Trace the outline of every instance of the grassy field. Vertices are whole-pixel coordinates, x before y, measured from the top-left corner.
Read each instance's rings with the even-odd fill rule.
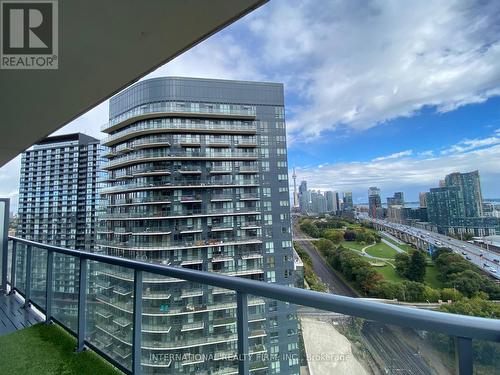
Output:
[[[397,251],[392,248],[388,245],[382,242],[380,242],[373,246],[369,247],[365,250],[366,253],[372,256],[382,258],[392,259],[396,256],[397,252]]]
[[[361,244],[357,242],[353,241],[342,241],[341,244],[344,248],[347,248],[362,251],[360,250],[368,245],[365,244]]]
[[[426,267],[426,271],[425,280],[424,279],[425,284],[433,288],[438,289],[443,287],[442,282],[440,282],[437,278],[438,272],[437,268],[433,265],[429,265]]]
[[[397,282],[400,282],[404,280],[398,275],[397,275],[395,270],[392,266],[388,265],[387,265],[383,267],[374,267],[374,268],[379,274],[383,276],[385,280]]]
[[[46,325],[41,323],[5,336],[0,337],[0,365],[2,374],[45,375],[59,374],[70,375],[118,375],[122,373],[106,362],[94,352],[87,350],[81,353],[75,353],[76,340],[55,324]]]

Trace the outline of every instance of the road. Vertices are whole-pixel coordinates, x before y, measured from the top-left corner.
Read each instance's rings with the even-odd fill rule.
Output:
[[[374,357],[380,358],[379,364],[382,368],[395,370],[397,365],[398,372],[409,374],[431,374],[430,368],[421,357],[417,356],[408,344],[401,340],[385,325],[373,322],[366,321],[364,322],[370,326],[363,330],[364,339],[371,345]],[[356,293],[329,267],[310,241],[305,240],[308,236],[303,233],[298,226],[294,222],[293,231],[294,235],[304,250],[308,253],[312,260],[313,270],[328,287],[331,292],[342,295],[352,297],[357,297]],[[331,315],[334,317],[341,318],[339,314],[327,312],[322,313],[316,309],[302,308],[297,312],[301,315],[301,309],[305,316],[318,316]],[[372,325],[376,324],[385,332],[380,334],[380,329],[374,331]]]
[[[308,238],[296,225],[294,228],[294,235],[296,235],[299,240],[293,240],[299,243],[304,250],[308,253],[312,260],[313,269],[316,274],[327,287],[331,293],[352,297],[357,297],[357,295],[350,286],[345,283],[332,269],[319,254],[314,245],[309,241],[303,239]]]
[[[441,234],[405,225],[387,222],[386,220],[370,219],[370,220],[389,228],[397,230],[419,238],[436,247],[445,247],[449,248],[456,253],[460,255],[470,262],[482,269],[491,276],[497,279],[500,279],[500,254],[482,248],[465,241],[458,240]]]

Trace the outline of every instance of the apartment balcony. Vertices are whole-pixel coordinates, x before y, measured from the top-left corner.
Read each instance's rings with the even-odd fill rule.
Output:
[[[267,311],[265,298],[321,310],[337,315],[357,317],[359,322],[385,324],[404,327],[409,330],[428,331],[427,336],[435,334],[444,335],[447,343],[452,339],[456,344],[450,348],[456,352],[456,371],[460,374],[472,374],[474,367],[473,349],[472,343],[481,341],[482,345],[500,342],[500,320],[459,315],[381,303],[377,301],[327,294],[208,272],[197,271],[153,263],[144,263],[133,260],[67,249],[10,237],[8,255],[2,258],[2,268],[8,271],[2,275],[2,285],[15,293],[3,299],[24,298],[27,305],[32,304],[44,314],[46,321],[54,320],[77,338],[76,347],[89,346],[111,363],[128,373],[140,374],[141,368],[171,365],[168,361],[152,363],[149,357],[142,357],[140,348],[148,353],[165,353],[184,350],[187,354],[192,347],[208,348],[220,343],[237,342],[237,353],[240,358],[238,373],[246,375],[257,369],[265,369],[270,363],[253,359],[248,355],[267,351],[261,340],[268,332],[259,328],[267,316],[262,311]],[[74,298],[76,310],[86,308],[86,314],[76,314],[73,319],[62,319],[58,309],[62,300],[54,297],[53,283],[44,281],[61,279],[60,268],[54,266],[54,256],[71,258],[78,267],[64,270],[64,278],[71,274],[78,285]],[[171,304],[167,308],[154,300],[172,300],[171,296],[154,291],[157,283],[175,283],[202,285],[199,289],[188,288],[180,292],[187,298],[199,296],[205,285],[211,285],[213,296],[229,293],[236,294],[235,301],[219,302],[207,305]],[[171,341],[155,339],[173,333],[173,325],[166,323],[151,325],[155,318],[164,322],[163,317],[178,317],[183,324],[174,327],[187,335]],[[417,352],[418,358],[425,357],[430,349],[429,341],[410,331],[412,339],[421,341],[426,350]],[[205,330],[209,313],[214,317],[210,324],[222,332],[207,334]],[[213,349],[221,359],[234,354],[230,351]],[[86,286],[95,284],[107,294],[95,294]],[[325,335],[319,339],[329,341],[328,325],[324,325]],[[446,351],[432,358],[439,361],[450,353]],[[11,314],[8,309],[0,309],[0,314]],[[187,323],[188,316],[194,316],[194,323]],[[21,316],[28,316],[31,307],[27,308]],[[136,367],[131,367],[135,360],[140,362]],[[384,335],[391,332],[388,328],[383,330]],[[220,366],[219,371],[231,368]],[[2,343],[2,351],[8,350]],[[496,373],[492,368],[487,373]],[[89,302],[95,307],[89,309]],[[202,331],[201,320],[205,324]],[[235,333],[234,325],[239,328]]]
[[[131,153],[124,156],[120,156],[113,159],[102,165],[102,170],[111,170],[124,167],[148,162],[169,161],[179,161],[186,160],[190,161],[231,160],[243,160],[253,161],[258,159],[259,157],[258,153],[254,151],[248,151],[246,152],[234,150],[228,150],[224,152],[220,151],[176,151],[169,152],[149,151],[142,150],[135,153]]]
[[[207,147],[220,148],[227,148],[231,147],[231,140],[229,139],[208,139],[210,140],[206,140],[206,143]]]
[[[196,217],[223,216],[234,216],[253,215],[260,214],[260,210],[252,207],[244,207],[244,208],[196,209],[192,210],[172,211],[159,211],[145,212],[107,213],[99,216],[100,219],[125,221],[128,220],[136,220],[139,218],[142,220],[153,220],[174,219],[178,219]]]
[[[234,230],[235,227],[234,223],[230,222],[223,222],[219,223],[213,223],[208,226],[211,232],[219,232],[230,231]]]
[[[194,240],[186,241],[149,241],[149,243],[129,241],[125,242],[117,241],[98,240],[98,245],[109,248],[124,250],[160,251],[169,250],[176,250],[202,248],[225,246],[235,245],[254,244],[262,243],[262,239],[261,236],[240,236],[235,238],[223,239]]]
[[[118,130],[134,122],[142,120],[155,118],[174,117],[203,118],[231,119],[250,120],[255,119],[256,114],[254,108],[242,109],[220,110],[215,108],[202,110],[198,107],[182,106],[166,102],[168,103],[158,103],[137,107],[125,113],[114,118],[107,123],[101,126],[101,132],[110,133]]]
[[[212,196],[211,194],[210,201],[213,202],[217,202],[232,201],[233,199],[233,195],[231,194],[213,194]]]
[[[174,133],[187,133],[210,134],[256,134],[256,124],[252,122],[242,123],[230,123],[232,122],[214,124],[204,123],[182,123],[179,121],[161,121],[157,122],[141,121],[128,127],[109,136],[102,141],[102,144],[109,147],[136,137],[151,134]]]
[[[144,205],[158,205],[171,204],[171,200],[168,199],[171,197],[156,197],[152,196],[154,197],[135,198],[119,199],[115,199],[113,203],[108,203],[107,206],[110,207],[131,206]]]

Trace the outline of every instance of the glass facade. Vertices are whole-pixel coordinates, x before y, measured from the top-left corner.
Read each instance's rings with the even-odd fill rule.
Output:
[[[110,135],[101,142],[106,146],[103,181],[106,185],[101,191],[103,209],[98,228],[98,251],[106,254],[292,286],[295,282],[291,235],[283,87],[279,84],[182,78],[160,78],[140,82],[110,100],[110,121],[102,129]],[[145,274],[143,295],[142,366],[145,374],[226,374],[237,373],[236,342],[236,299],[233,291]],[[133,276],[116,269],[97,267],[92,271],[95,276],[96,308],[99,312],[90,340],[102,349],[119,345],[123,353],[113,353],[114,358],[129,367]],[[272,346],[286,353],[290,343],[298,343],[295,309],[285,303],[254,298],[249,301],[249,330],[252,374],[278,373],[286,368],[286,374],[299,374],[298,364],[291,367],[285,358],[279,367],[264,359]]]
[[[49,137],[38,143],[22,154],[18,215],[19,221],[17,236],[39,242],[78,250],[93,251],[96,237],[97,180],[98,160],[100,149],[99,140],[82,134],[69,134]],[[56,318],[64,322],[76,322],[76,297],[75,292],[77,280],[74,276],[75,269],[79,270],[75,258],[56,255],[54,265],[55,270],[54,287],[55,298],[54,311]],[[40,295],[40,300],[35,300],[40,306],[45,286],[36,284],[37,277],[43,276],[46,260],[42,257],[34,257],[33,262],[34,297]]]

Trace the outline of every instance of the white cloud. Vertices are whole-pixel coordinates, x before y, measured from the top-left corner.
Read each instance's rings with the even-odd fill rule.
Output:
[[[442,155],[452,154],[464,152],[487,146],[495,145],[500,143],[500,136],[493,136],[486,138],[466,139],[452,146],[441,151]]]
[[[334,129],[341,123],[356,129],[365,129],[399,116],[410,116],[425,106],[436,106],[438,111],[449,111],[466,104],[482,102],[491,96],[499,95],[500,69],[499,17],[500,2],[428,1],[408,2],[394,1],[362,1],[320,2],[311,0],[302,2],[276,1],[269,6],[269,11],[253,18],[249,28],[262,36],[264,45],[262,59],[277,70],[287,68],[284,79],[289,89],[308,102],[289,123],[290,131],[304,138],[314,136],[325,130]]]
[[[405,150],[407,151],[403,151],[395,153],[385,156],[378,157],[373,159],[372,162],[376,162],[394,159],[399,159],[406,156],[410,156],[413,154],[413,150]]]

